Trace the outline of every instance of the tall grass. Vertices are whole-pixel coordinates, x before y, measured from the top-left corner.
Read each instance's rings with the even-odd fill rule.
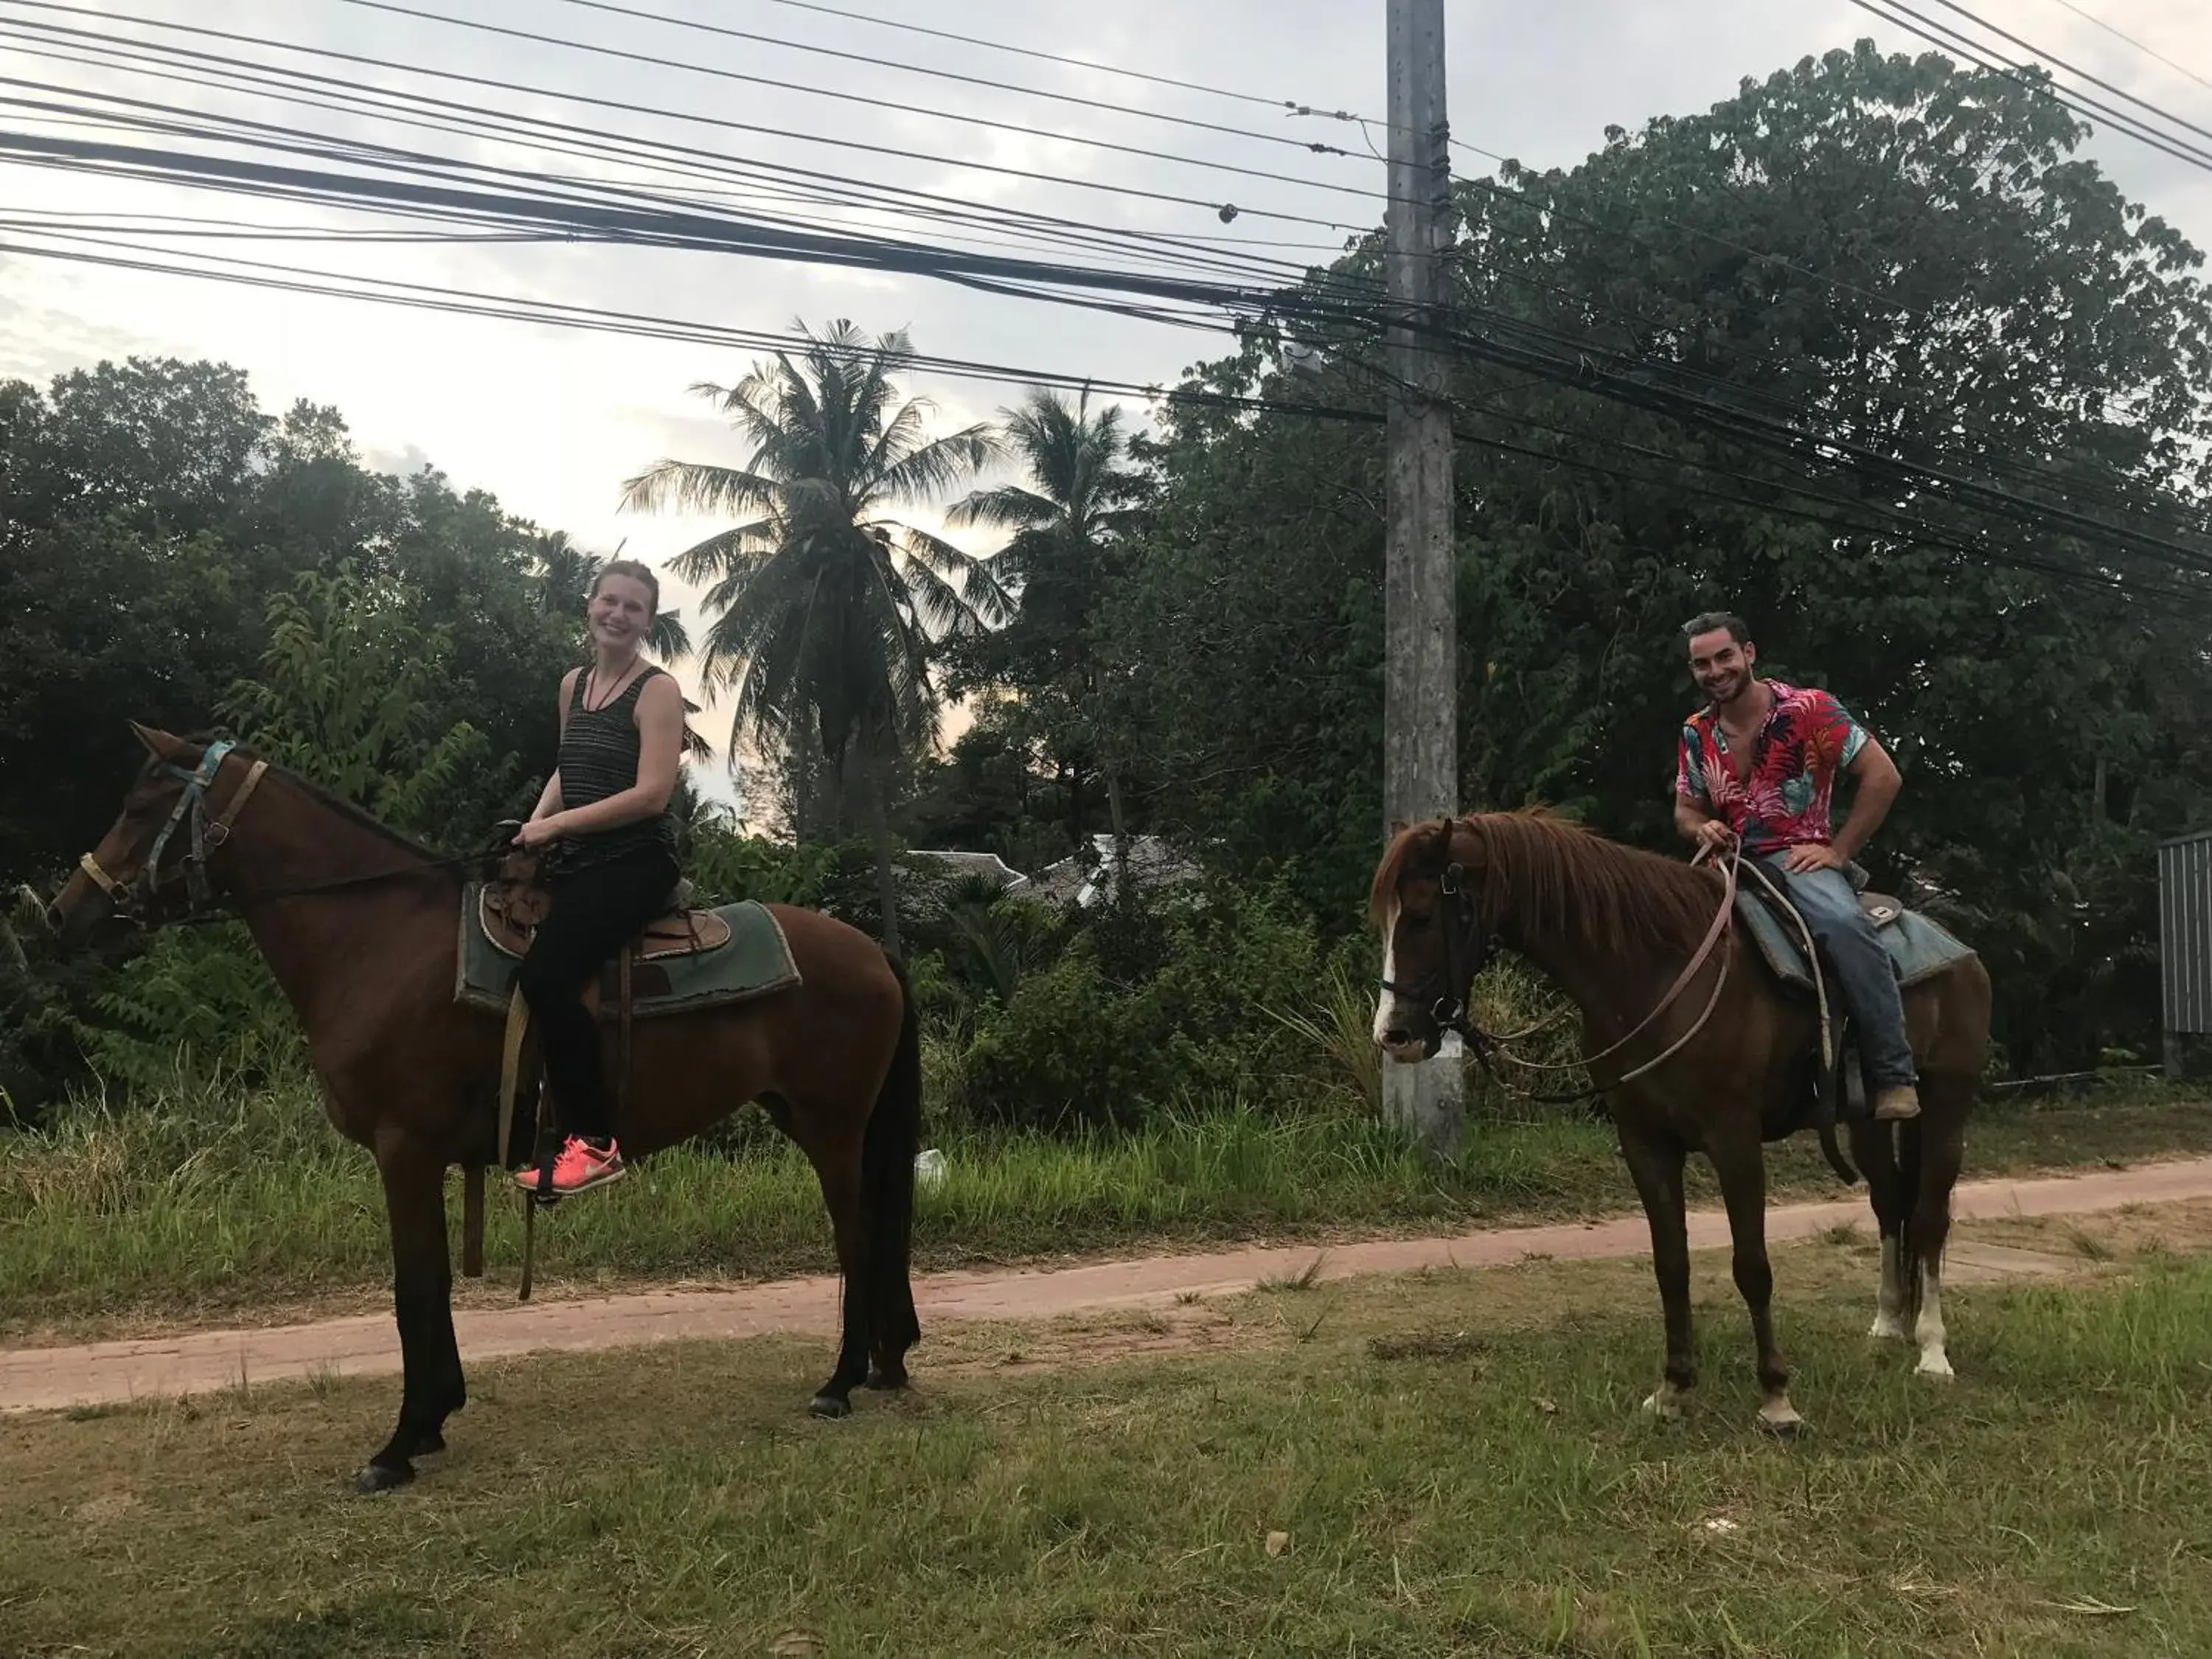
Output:
[[[1579,1027],[1571,1006],[1518,958],[1506,955],[1494,961],[1472,988],[1473,1017],[1477,1029],[1494,1036],[1528,1034],[1510,1046],[1514,1057],[1525,1061],[1566,1069],[1536,1073],[1503,1059],[1486,1066],[1470,1055],[1466,1063],[1465,1098],[1471,1113],[1490,1118],[1524,1118],[1543,1109],[1523,1097],[1529,1094],[1561,1092],[1585,1085],[1588,1077],[1577,1066]],[[1314,1077],[1373,1112],[1379,1111],[1382,1060],[1373,1038],[1376,997],[1372,974],[1359,975],[1340,954],[1323,975],[1320,991],[1304,1007],[1266,1011],[1298,1044]]]
[[[372,1286],[388,1277],[386,1223],[371,1159],[327,1125],[311,1078],[294,1072],[260,1089],[185,1077],[124,1109],[100,1097],[79,1100],[41,1131],[0,1136],[0,1328],[139,1310],[168,1315]],[[1612,1184],[1607,1137],[1588,1124],[1530,1124],[1478,1136],[1456,1165],[1437,1168],[1408,1149],[1372,1116],[1335,1102],[1285,1113],[1231,1097],[1176,1102],[1139,1130],[1060,1135],[949,1126],[932,1139],[945,1155],[946,1176],[919,1196],[916,1249],[924,1264],[1031,1257],[1157,1238],[1202,1238],[1259,1229],[1449,1223],[1499,1209],[1553,1210]],[[647,1158],[608,1201],[562,1206],[540,1237],[541,1262],[552,1279],[611,1281],[691,1275],[755,1277],[831,1267],[828,1229],[814,1173],[796,1148],[758,1123]],[[494,1261],[513,1262],[520,1249],[520,1198],[492,1205],[486,1242]]]
[[[1574,1115],[1472,1116],[1462,1157],[1443,1166],[1415,1155],[1343,1079],[1290,1110],[1239,1096],[1187,1097],[1156,1111],[1139,1129],[1059,1134],[981,1127],[934,1112],[930,1141],[945,1155],[945,1178],[919,1194],[916,1249],[922,1267],[1013,1261],[1234,1237],[1317,1235],[1620,1211],[1634,1205],[1607,1124]],[[229,1077],[181,1078],[124,1106],[98,1097],[80,1098],[40,1130],[0,1133],[0,1334],[51,1325],[215,1315],[277,1299],[359,1293],[389,1281],[388,1241],[373,1163],[328,1126],[312,1078],[291,1069],[263,1087],[240,1087]],[[817,1182],[801,1154],[750,1112],[708,1139],[641,1160],[632,1180],[600,1200],[561,1206],[541,1233],[539,1261],[548,1283],[615,1284],[683,1277],[750,1278],[830,1270],[834,1264]],[[1985,1106],[1969,1139],[1969,1175],[2142,1157],[2203,1146],[2212,1108],[2179,1097],[2151,1103],[2049,1112]],[[1770,1190],[1838,1194],[1803,1140],[1769,1150]],[[520,1200],[495,1187],[487,1238],[495,1279],[520,1260]],[[1691,1182],[1701,1201],[1711,1195],[1700,1165]]]

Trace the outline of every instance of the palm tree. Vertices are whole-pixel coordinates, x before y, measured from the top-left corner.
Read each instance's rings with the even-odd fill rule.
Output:
[[[885,945],[899,948],[896,894],[891,868],[886,776],[897,757],[934,740],[941,704],[928,668],[933,648],[945,640],[975,634],[1004,620],[1009,601],[987,568],[958,549],[890,514],[892,508],[922,505],[970,479],[998,451],[987,425],[929,438],[925,400],[900,401],[889,377],[911,362],[911,344],[902,331],[871,339],[843,319],[818,336],[800,322],[808,346],[760,362],[735,388],[702,384],[692,390],[714,399],[752,450],[742,468],[662,459],[625,486],[624,507],[655,510],[668,507],[738,515],[742,521],[684,551],[670,567],[689,581],[712,583],[702,603],[713,617],[702,654],[709,684],[728,684],[735,692],[732,753],[748,737],[766,754],[788,744],[817,744],[842,797],[848,760],[858,758],[866,779]]]
[[[1025,462],[1030,483],[973,493],[949,509],[948,525],[989,526],[1013,532],[993,562],[994,571],[1020,599],[1014,621],[968,657],[972,676],[1000,679],[1013,686],[1032,707],[1053,752],[1071,772],[1071,833],[1079,849],[1087,836],[1080,777],[1094,757],[1104,775],[1118,857],[1126,871],[1127,841],[1115,733],[1123,727],[1093,642],[1097,600],[1113,579],[1119,550],[1139,525],[1150,481],[1123,465],[1128,445],[1118,406],[1090,412],[1086,389],[1073,405],[1051,389],[1035,388],[1019,410],[1002,411],[1006,447]]]
[[[530,551],[536,562],[540,608],[544,614],[585,621],[592,586],[608,559],[577,547],[564,531],[537,533],[531,540]],[[645,638],[647,649],[665,665],[690,658],[693,647],[678,608],[657,611]],[[682,742],[685,757],[702,762],[713,758],[712,744],[686,720]],[[687,717],[701,713],[700,705],[685,697]]]

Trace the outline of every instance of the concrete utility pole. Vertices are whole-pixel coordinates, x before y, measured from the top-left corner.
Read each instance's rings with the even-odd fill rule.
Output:
[[[1389,331],[1386,536],[1385,826],[1457,812],[1456,629],[1454,568],[1453,452],[1444,362],[1431,339],[1411,329]],[[1392,314],[1434,324],[1446,315],[1451,293],[1446,263],[1449,195],[1443,0],[1388,0],[1389,202],[1386,218],[1388,291]],[[1385,1115],[1425,1149],[1445,1156],[1457,1152],[1463,1119],[1462,1044],[1454,1033],[1435,1060],[1409,1066],[1382,1060],[1382,1101]]]

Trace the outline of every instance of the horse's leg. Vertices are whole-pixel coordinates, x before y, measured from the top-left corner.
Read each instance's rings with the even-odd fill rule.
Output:
[[[1789,1368],[1774,1340],[1771,1316],[1772,1273],[1765,1243],[1765,1172],[1763,1153],[1755,1128],[1742,1135],[1717,1134],[1709,1138],[1708,1154],[1722,1189],[1732,1237],[1734,1279],[1748,1309],[1756,1351],[1758,1374],[1764,1397],[1758,1419],[1760,1427],[1778,1434],[1795,1434],[1803,1423],[1788,1398]]]
[[[1911,1335],[1921,1351],[1916,1370],[1921,1375],[1946,1382],[1955,1375],[1946,1350],[1947,1333],[1940,1302],[1941,1267],[1950,1223],[1951,1195],[1963,1162],[1966,1110],[1951,1098],[1961,1091],[1947,1083],[1925,1091],[1939,1102],[1932,1112],[1923,1103],[1923,1121],[1905,1126],[1905,1133],[1922,1135],[1917,1179],[1906,1237],[1905,1273],[1917,1273],[1917,1310]]]
[[[1686,1223],[1683,1188],[1684,1147],[1671,1138],[1632,1132],[1624,1124],[1620,1142],[1647,1216],[1652,1240],[1652,1261],[1662,1304],[1666,1332],[1666,1359],[1661,1387],[1644,1401],[1644,1410],[1665,1419],[1679,1418],[1683,1402],[1697,1383],[1697,1363],[1691,1310]]]
[[[855,1135],[804,1146],[817,1171],[833,1227],[841,1275],[841,1346],[835,1371],[812,1397],[809,1410],[817,1416],[836,1419],[850,1414],[850,1391],[866,1379],[869,1370],[870,1322],[860,1199],[860,1183],[859,1137]]]
[[[1879,1228],[1881,1262],[1876,1313],[1868,1335],[1878,1339],[1905,1340],[1903,1231],[1911,1201],[1897,1161],[1895,1126],[1869,1121],[1851,1125],[1852,1152],[1868,1182],[1869,1199]]]
[[[465,1405],[465,1387],[452,1319],[450,1256],[444,1202],[445,1161],[402,1130],[386,1129],[378,1134],[375,1151],[386,1199],[393,1253],[395,1311],[403,1357],[403,1395],[398,1423],[391,1438],[360,1473],[356,1484],[365,1493],[386,1491],[414,1479],[413,1458],[444,1449],[442,1427],[447,1415]]]

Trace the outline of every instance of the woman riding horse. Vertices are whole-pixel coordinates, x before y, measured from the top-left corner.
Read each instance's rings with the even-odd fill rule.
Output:
[[[586,987],[622,946],[667,905],[680,877],[669,801],[678,776],[685,710],[675,680],[640,654],[659,605],[658,579],[639,562],[622,559],[603,568],[588,595],[587,625],[595,659],[563,677],[559,698],[561,737],[556,767],[515,842],[527,849],[550,848],[550,907],[519,969],[517,982],[541,1034],[548,1085],[568,1133],[552,1165],[551,1188],[566,1195],[611,1182],[624,1174],[602,1063],[597,1022],[581,999]],[[536,1188],[539,1172],[525,1169],[514,1178],[525,1188]]]

